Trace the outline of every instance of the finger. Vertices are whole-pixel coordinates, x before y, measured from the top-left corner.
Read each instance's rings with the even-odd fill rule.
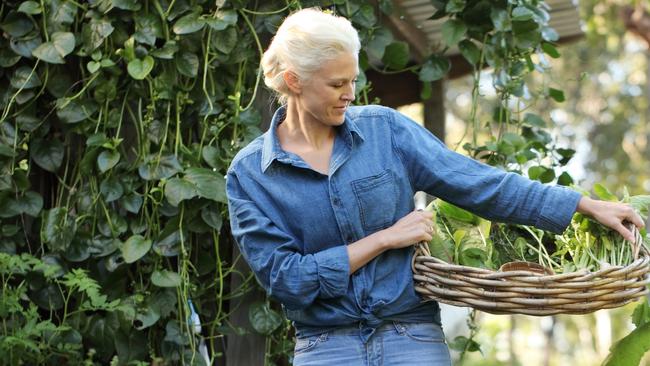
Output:
[[[641,216],[634,210],[632,210],[632,213],[629,218],[628,216],[628,221],[629,221],[640,229],[644,227],[646,225],[645,224]]]
[[[619,223],[612,228],[617,231],[624,239],[632,243],[636,242],[635,241],[635,238],[633,233],[621,223]]]

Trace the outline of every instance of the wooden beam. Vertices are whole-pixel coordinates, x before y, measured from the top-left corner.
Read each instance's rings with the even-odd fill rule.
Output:
[[[398,38],[408,43],[412,52],[412,55],[417,62],[422,62],[426,56],[430,54],[431,50],[425,33],[420,29],[415,26],[413,21],[408,16],[402,7],[402,0],[393,0],[394,13],[385,18],[385,23],[395,34]]]

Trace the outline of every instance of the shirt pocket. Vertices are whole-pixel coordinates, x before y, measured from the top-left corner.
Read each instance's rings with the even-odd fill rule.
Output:
[[[363,228],[366,232],[372,232],[386,228],[392,225],[396,210],[397,197],[396,190],[396,182],[390,170],[386,170],[378,174],[352,181],[352,187],[355,198],[359,207],[361,221]]]

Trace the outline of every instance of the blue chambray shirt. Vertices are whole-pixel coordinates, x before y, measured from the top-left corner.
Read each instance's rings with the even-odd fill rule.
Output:
[[[410,262],[413,254],[413,247],[386,251],[351,275],[346,245],[392,225],[414,209],[413,193],[423,191],[476,213],[491,220],[533,225],[546,230],[559,232],[568,226],[581,194],[559,186],[547,186],[483,164],[447,149],[433,134],[395,110],[379,106],[349,107],[343,124],[338,127],[330,163],[330,175],[324,175],[311,169],[300,157],[281,148],[275,131],[286,115],[284,107],[277,110],[268,131],[253,141],[236,155],[227,173],[227,192],[232,233],[245,259],[268,294],[282,304],[288,318],[294,322],[298,336],[312,336],[338,327],[359,325],[361,338],[367,340],[383,321],[441,322],[437,302],[423,302],[415,291]]]

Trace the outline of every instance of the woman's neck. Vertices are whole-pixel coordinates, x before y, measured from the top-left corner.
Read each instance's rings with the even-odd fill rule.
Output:
[[[318,150],[328,147],[332,142],[335,136],[335,129],[317,120],[303,108],[298,107],[299,102],[292,98],[288,101],[285,119],[278,127],[278,136],[282,145],[287,144],[304,148]]]

